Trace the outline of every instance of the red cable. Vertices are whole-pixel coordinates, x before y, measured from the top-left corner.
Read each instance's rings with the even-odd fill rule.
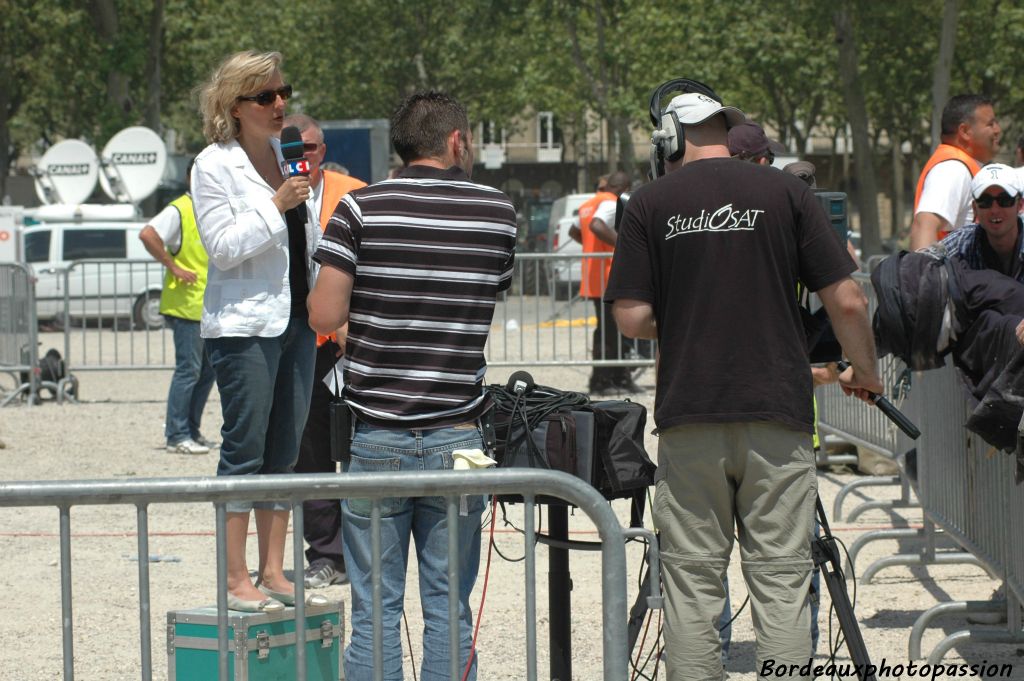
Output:
[[[639,673],[639,664],[650,626],[654,614],[649,611],[646,618],[643,636],[642,636],[636,658],[633,665],[634,669],[633,675],[631,677],[631,681],[635,681]]]
[[[488,548],[484,582],[481,595],[481,601],[478,609],[476,622],[469,656],[467,660],[467,664],[462,677],[462,681],[466,681],[474,660],[478,634],[487,591],[493,546],[494,542],[495,515],[497,500],[496,494],[492,499],[491,519],[490,524]]]
[[[663,608],[658,610],[658,638],[661,643],[661,647],[657,649],[654,672],[652,678],[657,678],[657,674],[664,651],[664,642],[662,639],[662,616]]]

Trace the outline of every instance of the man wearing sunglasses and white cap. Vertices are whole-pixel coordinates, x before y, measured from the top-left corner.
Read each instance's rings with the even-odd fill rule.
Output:
[[[971,270],[991,269],[1024,282],[1024,246],[1021,242],[1022,223],[1019,214],[1022,204],[1020,181],[1017,170],[1004,164],[994,163],[983,167],[972,180],[971,191],[974,213],[978,222],[951,233],[941,241],[928,249],[931,254],[960,258]]]

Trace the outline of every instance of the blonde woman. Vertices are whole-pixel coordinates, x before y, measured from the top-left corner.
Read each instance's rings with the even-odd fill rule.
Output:
[[[201,329],[217,379],[224,421],[218,475],[288,474],[295,462],[311,394],[316,337],[309,327],[305,301],[316,272],[310,257],[319,239],[319,227],[294,211],[311,196],[308,177],[283,177],[279,137],[291,88],[282,78],[280,53],[247,51],[228,56],[199,90],[205,137],[211,144],[196,157],[191,187],[200,235],[209,256],[208,282],[204,298]],[[289,509],[287,502],[231,502],[227,506],[228,607],[237,611],[272,611],[294,603],[293,585],[282,573]],[[258,581],[250,580],[245,553],[250,511],[254,509],[259,547]]]

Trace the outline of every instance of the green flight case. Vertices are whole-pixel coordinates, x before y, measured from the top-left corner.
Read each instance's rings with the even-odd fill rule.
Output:
[[[296,677],[295,654],[295,608],[289,607],[274,613],[228,612],[228,676],[231,681],[293,681]],[[218,681],[217,609],[213,606],[167,612],[168,680],[173,681]],[[323,605],[306,605],[306,657],[307,681],[338,681],[343,678],[341,658],[344,641],[344,615],[342,602]]]

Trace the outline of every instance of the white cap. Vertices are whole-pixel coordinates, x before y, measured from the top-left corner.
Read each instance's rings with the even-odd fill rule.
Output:
[[[989,187],[997,186],[1003,189],[1011,196],[1017,196],[1021,194],[1020,180],[1017,169],[1001,163],[993,163],[985,166],[976,174],[972,181],[971,190],[974,199],[979,198]]]
[[[673,98],[664,112],[674,111],[681,124],[686,125],[698,125],[719,112],[725,115],[728,128],[746,121],[746,117],[744,113],[735,107],[725,106],[709,96],[698,93],[684,93]]]

